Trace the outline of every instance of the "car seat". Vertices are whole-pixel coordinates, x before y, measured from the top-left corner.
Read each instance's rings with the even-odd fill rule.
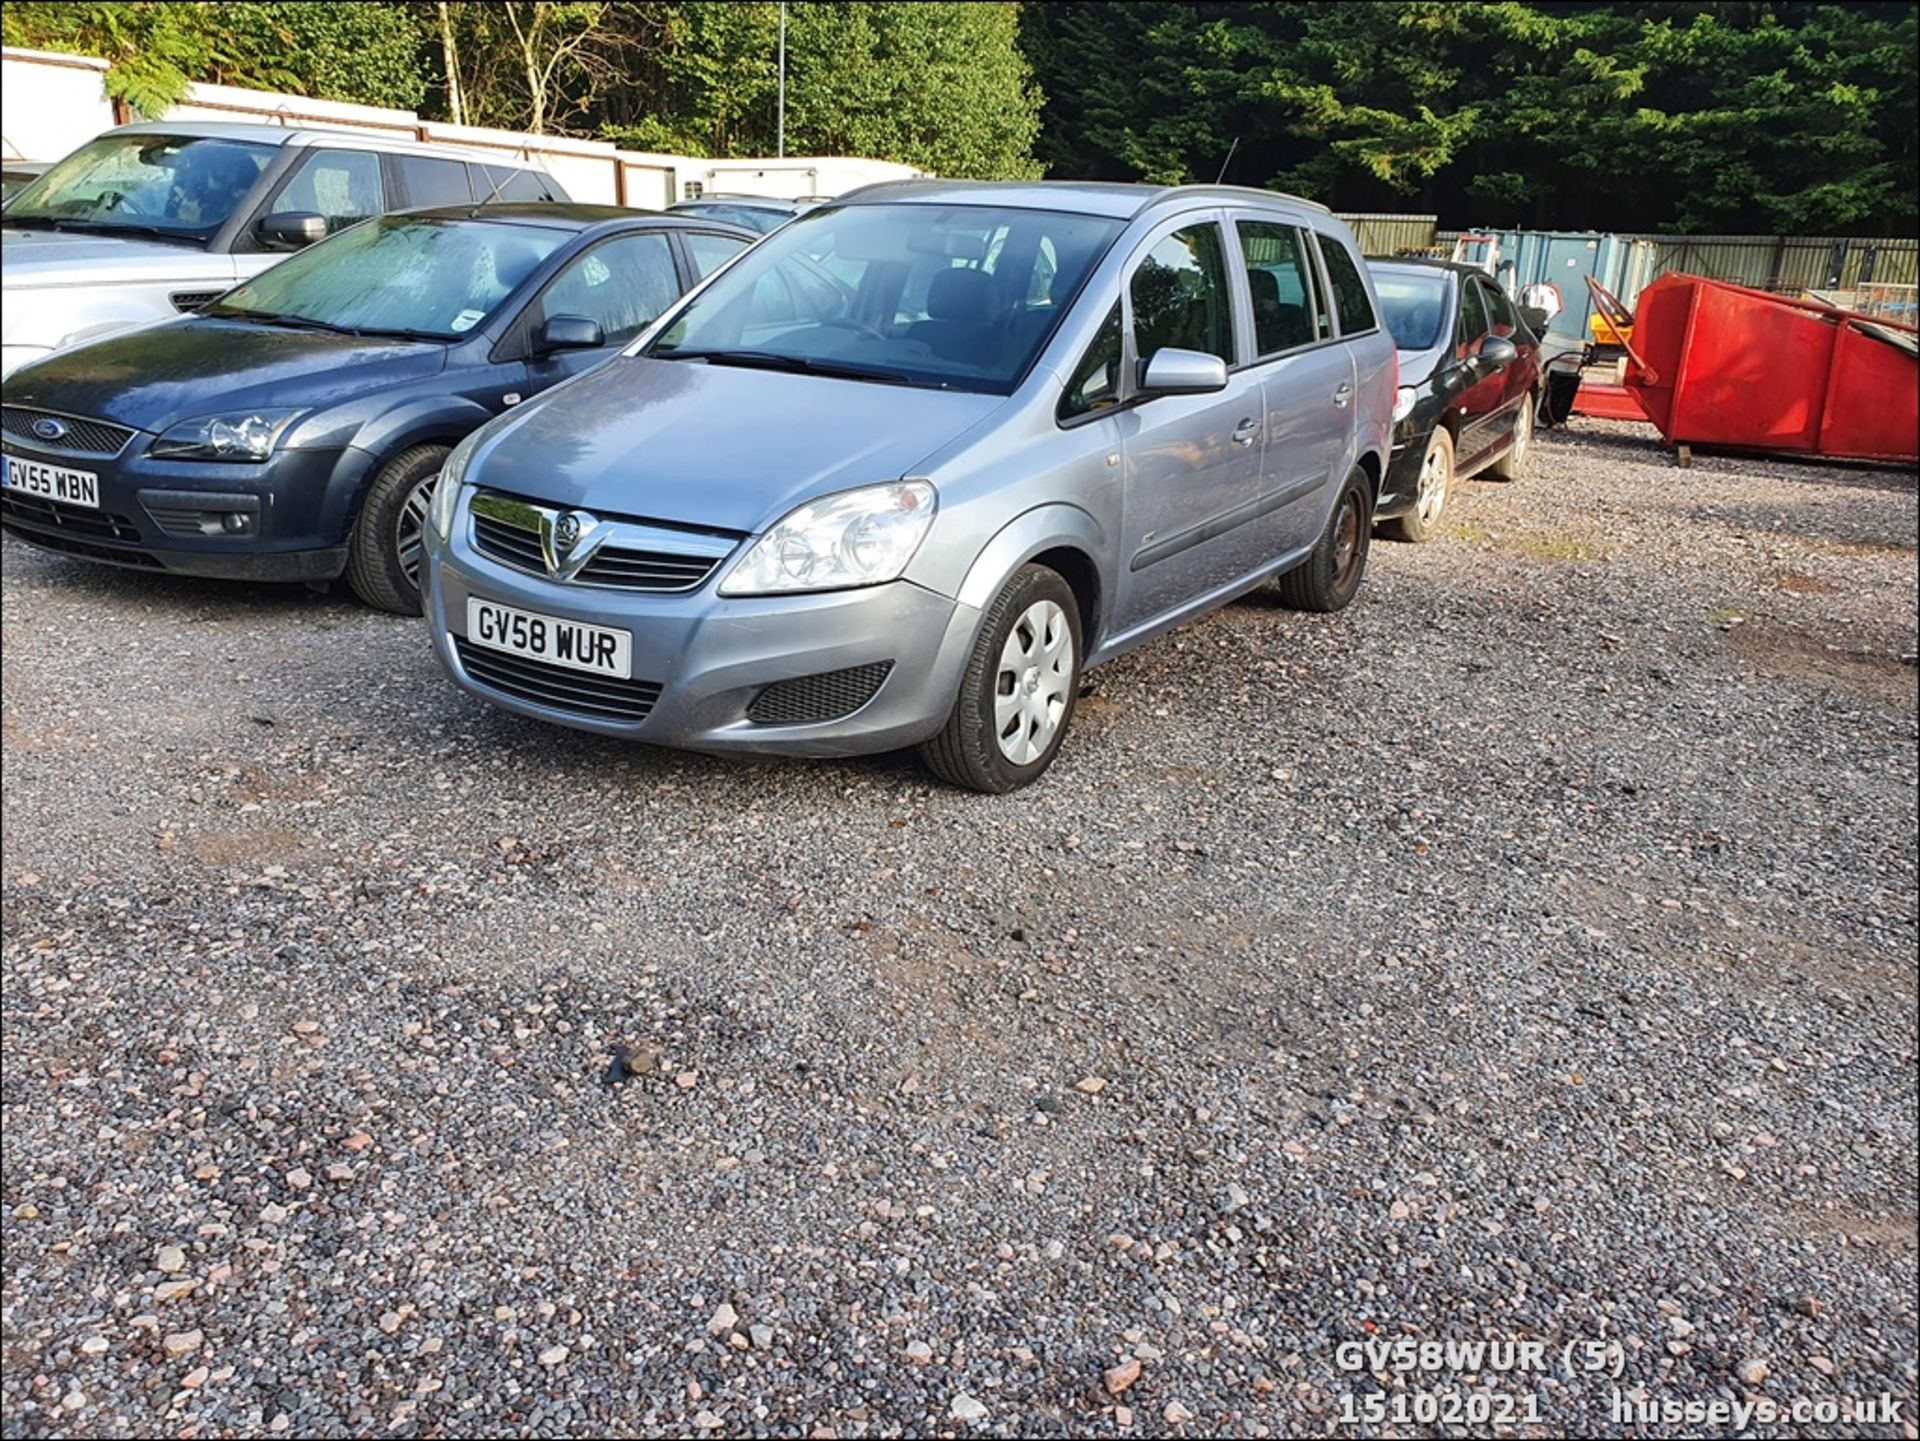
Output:
[[[906,337],[924,345],[937,356],[972,366],[986,365],[1005,342],[997,323],[999,309],[997,289],[992,276],[978,269],[953,268],[936,273],[929,286],[926,304],[928,319],[911,324]]]

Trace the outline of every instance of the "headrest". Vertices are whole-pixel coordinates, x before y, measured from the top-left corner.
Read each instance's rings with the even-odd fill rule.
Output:
[[[1251,269],[1247,272],[1252,301],[1256,305],[1277,305],[1281,302],[1277,277],[1271,271],[1260,269]]]
[[[995,287],[992,277],[982,270],[953,268],[936,273],[929,287],[927,305],[928,315],[935,320],[971,323],[986,323],[991,317],[995,303]]]

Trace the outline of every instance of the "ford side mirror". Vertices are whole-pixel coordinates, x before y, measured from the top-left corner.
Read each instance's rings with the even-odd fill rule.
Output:
[[[1228,384],[1227,362],[1217,356],[1203,352],[1174,348],[1162,348],[1154,353],[1146,364],[1141,384],[1141,390],[1149,395],[1205,394],[1223,390]]]
[[[535,335],[534,350],[536,355],[544,356],[564,351],[599,348],[605,344],[602,328],[598,322],[585,317],[561,314],[549,317],[541,325]]]
[[[1481,345],[1478,357],[1487,367],[1496,369],[1506,367],[1519,359],[1519,350],[1513,341],[1505,337],[1497,336],[1489,336]]]
[[[328,233],[326,217],[316,212],[284,212],[265,217],[258,223],[257,234],[263,243],[274,249],[296,250],[326,238]]]

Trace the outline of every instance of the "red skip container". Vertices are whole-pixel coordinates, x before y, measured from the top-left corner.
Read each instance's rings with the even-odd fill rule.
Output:
[[[1911,463],[1920,459],[1920,353],[1915,329],[1809,301],[1793,299],[1692,275],[1670,272],[1639,293],[1624,384],[1664,437],[1676,445]]]

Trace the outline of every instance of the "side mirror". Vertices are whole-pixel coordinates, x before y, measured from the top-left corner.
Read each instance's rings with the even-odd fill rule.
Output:
[[[1162,348],[1154,353],[1145,366],[1140,389],[1151,395],[1205,394],[1223,390],[1228,384],[1227,362],[1217,356],[1203,352],[1173,348]]]
[[[258,224],[257,233],[260,240],[271,248],[293,250],[302,248],[327,237],[328,227],[326,217],[316,212],[284,212],[264,217]]]
[[[1513,341],[1505,337],[1490,336],[1482,342],[1478,357],[1485,366],[1496,369],[1510,365],[1519,359],[1519,350]]]
[[[585,317],[561,314],[548,317],[540,326],[534,337],[533,349],[536,356],[544,356],[563,351],[600,348],[605,343],[602,328],[598,322]]]

